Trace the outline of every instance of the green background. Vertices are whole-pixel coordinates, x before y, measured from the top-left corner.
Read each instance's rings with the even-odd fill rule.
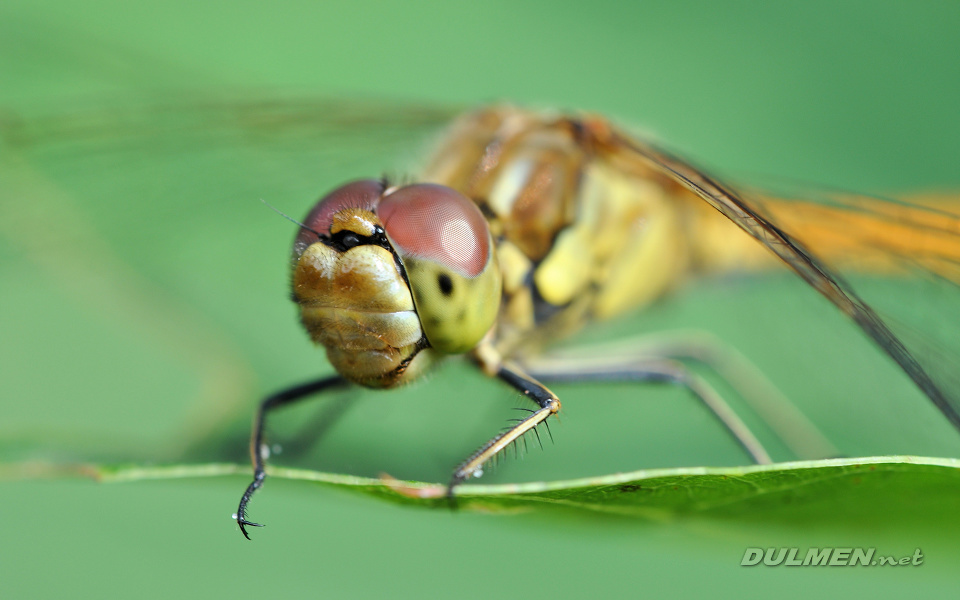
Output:
[[[13,174],[0,198],[0,367],[3,377],[0,432],[5,457],[167,461],[185,449],[191,460],[244,460],[244,431],[258,396],[328,369],[320,352],[309,347],[284,296],[290,225],[263,207],[261,198],[296,216],[321,192],[349,177],[402,168],[413,154],[398,135],[325,130],[306,115],[301,131],[288,101],[305,96],[463,105],[499,101],[601,112],[648,131],[722,171],[765,173],[863,191],[958,187],[960,146],[960,9],[940,4],[849,2],[770,7],[765,3],[613,3],[256,3],[5,2],[0,9],[0,121],[15,143],[2,150]],[[247,479],[231,478],[101,485],[82,480],[4,482],[0,488],[5,540],[0,545],[0,580],[8,597],[213,596],[622,596],[852,593],[891,596],[955,590],[956,525],[941,522],[918,528],[852,518],[849,527],[744,514],[739,518],[682,517],[653,522],[560,512],[499,516],[410,509],[299,482],[271,481],[253,505],[253,517],[270,525],[245,542],[230,517]],[[702,287],[625,322],[627,332],[682,328],[709,330],[746,354],[849,455],[904,454],[959,456],[958,436],[900,372],[827,304],[786,277],[771,284],[751,280]],[[387,394],[365,393],[314,451],[294,463],[328,471],[444,481],[451,466],[510,417],[516,396],[456,363],[422,384]],[[745,458],[683,393],[663,388],[558,386],[565,407],[555,446],[508,463],[484,481],[518,481],[591,475],[647,467],[742,464]],[[746,546],[862,546],[900,557],[922,547],[926,564],[908,569],[739,567]],[[237,134],[216,120],[236,107],[280,106],[280,135],[267,123]],[[313,418],[311,406],[277,419],[277,438]],[[590,333],[606,339],[614,327]]]

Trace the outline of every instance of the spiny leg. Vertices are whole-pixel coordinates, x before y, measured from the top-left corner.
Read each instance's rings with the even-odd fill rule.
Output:
[[[346,380],[339,376],[331,376],[289,388],[274,394],[262,401],[255,418],[250,445],[251,458],[254,468],[254,477],[242,496],[236,515],[236,519],[244,536],[250,540],[246,527],[260,527],[264,525],[246,520],[247,507],[254,493],[261,487],[266,476],[265,469],[265,463],[262,448],[267,413],[275,409],[286,406],[327,389],[347,385]]]
[[[547,418],[559,412],[561,404],[556,395],[532,377],[515,365],[509,364],[500,364],[496,369],[496,375],[529,398],[538,405],[538,409],[530,411],[529,415],[521,419],[506,430],[489,440],[460,464],[453,473],[447,489],[447,496],[452,498],[455,487],[470,477],[481,473],[484,464],[532,430],[536,433],[536,427],[545,422]]]
[[[608,363],[602,364],[579,361],[539,359],[529,370],[540,379],[556,382],[610,381],[664,382],[679,385],[687,389],[705,405],[737,442],[757,464],[768,464],[772,461],[767,451],[747,426],[716,391],[709,384],[678,361],[662,359],[635,360],[627,364]]]
[[[563,358],[575,365],[587,360],[627,368],[636,362],[663,359],[676,359],[698,363],[712,370],[739,395],[781,441],[787,447],[800,459],[815,459],[839,456],[839,451],[823,434],[765,375],[758,367],[736,350],[708,333],[689,331],[678,331],[644,335],[640,337],[553,352],[546,356],[549,363]]]

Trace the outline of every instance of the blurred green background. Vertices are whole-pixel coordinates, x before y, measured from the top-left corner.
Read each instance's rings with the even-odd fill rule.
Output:
[[[350,107],[465,105],[499,101],[601,112],[652,133],[721,171],[764,173],[870,192],[960,187],[956,157],[960,155],[960,8],[948,3],[807,2],[794,7],[755,2],[580,3],[282,2],[7,2],[0,5],[0,122],[8,136],[0,194],[0,403],[3,458],[100,459],[118,461],[245,460],[245,431],[258,396],[330,369],[298,328],[286,294],[286,261],[292,228],[258,202],[262,198],[293,216],[303,213],[319,193],[350,177],[402,171],[422,148],[432,113],[398,108],[380,130],[363,120],[351,133]],[[7,597],[340,596],[545,597],[776,593],[781,596],[852,592],[883,597],[955,590],[956,526],[939,522],[920,529],[888,522],[842,527],[745,515],[741,519],[675,518],[650,523],[570,512],[500,516],[409,509],[308,484],[271,480],[253,505],[253,517],[269,524],[246,543],[230,518],[247,477],[102,485],[80,480],[3,482],[0,488],[5,540],[0,546],[0,577]],[[958,436],[900,372],[824,302],[789,278],[700,286],[617,327],[630,332],[683,328],[711,331],[748,356],[848,454],[960,455]],[[510,418],[516,395],[453,363],[423,384],[387,394],[363,393],[312,453],[285,463],[338,472],[443,481],[454,464]],[[650,467],[742,464],[745,458],[682,392],[662,388],[558,386],[565,410],[555,445],[484,477],[492,482],[581,476]],[[747,568],[738,566],[747,546],[861,546],[900,556],[922,548],[928,559],[919,568]],[[275,440],[315,418],[309,405],[276,419]],[[323,124],[339,110],[348,115],[338,128]],[[616,329],[609,325],[590,334],[605,339]]]

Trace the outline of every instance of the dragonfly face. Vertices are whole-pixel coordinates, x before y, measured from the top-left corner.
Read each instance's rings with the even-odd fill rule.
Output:
[[[389,188],[383,181],[365,180],[344,185],[326,196],[310,211],[294,243],[293,296],[300,307],[302,322],[315,342],[325,345],[329,360],[343,377],[369,387],[391,387],[415,378],[440,355],[464,352],[474,347],[493,325],[499,307],[500,277],[492,238],[480,210],[460,193],[441,185],[423,184]]]

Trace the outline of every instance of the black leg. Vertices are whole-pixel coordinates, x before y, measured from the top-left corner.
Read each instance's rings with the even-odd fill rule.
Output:
[[[556,363],[564,360],[575,368],[586,362],[625,369],[637,363],[670,359],[698,363],[710,369],[728,384],[799,459],[815,459],[838,456],[839,451],[824,435],[764,374],[760,369],[734,348],[705,332],[678,331],[648,334],[638,337],[551,352],[545,357],[537,357],[525,365],[530,372],[537,372],[536,363],[545,362],[556,370]]]
[[[737,442],[757,464],[768,464],[772,462],[770,456],[756,437],[716,391],[702,379],[678,361],[662,359],[646,359],[610,365],[595,364],[562,360],[553,361],[547,360],[540,361],[530,371],[541,379],[554,382],[609,381],[629,381],[670,383],[684,387],[705,405]]]
[[[246,520],[247,507],[254,493],[261,487],[266,476],[264,468],[264,454],[262,448],[267,413],[275,409],[288,405],[329,388],[345,386],[348,382],[339,376],[331,376],[283,390],[266,398],[261,404],[255,418],[250,447],[252,461],[254,469],[254,477],[242,496],[236,515],[237,521],[244,536],[250,540],[246,527],[260,527],[263,525]]]

